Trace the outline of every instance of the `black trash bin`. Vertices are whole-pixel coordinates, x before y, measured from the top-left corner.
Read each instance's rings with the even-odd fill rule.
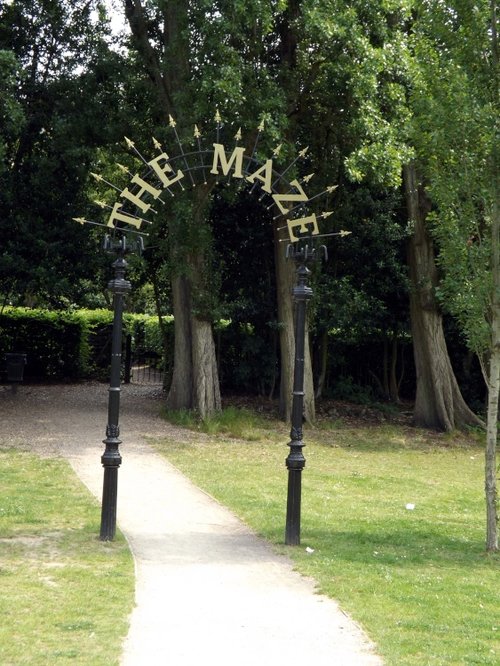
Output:
[[[8,382],[18,383],[23,381],[24,373],[24,368],[27,362],[27,353],[6,353],[5,355],[7,379]]]

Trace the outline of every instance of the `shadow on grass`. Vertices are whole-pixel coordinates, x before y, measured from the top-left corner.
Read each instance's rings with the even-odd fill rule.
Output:
[[[304,529],[303,540],[312,544],[320,555],[331,553],[336,559],[365,565],[370,562],[408,567],[430,564],[434,567],[448,568],[452,565],[459,567],[474,567],[495,566],[500,564],[500,556],[496,554],[488,555],[482,542],[466,537],[453,537],[442,534],[438,529],[391,529],[385,533],[375,530],[370,531],[366,530],[337,531],[321,529]]]
[[[455,431],[449,433],[445,432],[429,431],[412,426],[378,425],[368,425],[359,425],[343,426],[328,430],[316,428],[306,429],[304,438],[306,442],[326,448],[340,448],[346,450],[356,450],[368,452],[394,452],[405,450],[430,453],[440,449],[458,449],[463,450],[484,448],[485,442],[485,433],[479,429],[471,429],[467,432]]]

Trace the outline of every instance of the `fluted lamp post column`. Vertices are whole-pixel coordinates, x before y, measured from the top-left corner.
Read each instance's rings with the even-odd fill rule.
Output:
[[[297,265],[297,283],[292,292],[295,305],[295,348],[293,393],[290,440],[289,445],[290,451],[286,461],[286,466],[288,470],[288,483],[285,540],[286,545],[300,545],[301,513],[302,474],[306,462],[303,452],[304,443],[303,436],[304,384],[305,348],[305,336],[307,304],[314,294],[308,283],[311,273],[306,264],[322,255],[326,256],[326,246],[315,249],[309,241],[300,247],[293,245],[287,246],[287,258],[293,258]]]
[[[119,425],[122,342],[123,311],[124,297],[131,289],[131,283],[125,279],[127,264],[124,256],[126,251],[126,240],[124,236],[116,240],[106,235],[104,246],[106,250],[116,252],[118,256],[113,264],[114,272],[114,278],[108,284],[108,288],[113,294],[113,320],[110,383],[108,398],[108,422],[106,427],[105,450],[101,458],[104,471],[100,533],[100,540],[105,541],[114,540],[116,529],[118,471],[122,461],[119,449],[121,443]]]
[[[302,426],[303,422],[304,389],[305,326],[307,302],[312,296],[312,290],[307,284],[310,274],[309,270],[302,262],[297,269],[297,284],[292,291],[295,304],[295,349],[294,372],[290,441],[289,443],[290,451],[286,461],[288,472],[288,485],[285,541],[286,545],[300,545],[301,498],[301,490],[302,472],[306,462],[302,450],[304,446]]]

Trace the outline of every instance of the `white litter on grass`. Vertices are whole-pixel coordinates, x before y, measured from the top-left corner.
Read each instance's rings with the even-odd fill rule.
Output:
[[[306,552],[310,554],[314,553],[314,549],[309,547],[306,547]]]
[[[407,503],[406,505],[406,509],[409,510],[414,510],[415,508],[415,504],[413,503]]]

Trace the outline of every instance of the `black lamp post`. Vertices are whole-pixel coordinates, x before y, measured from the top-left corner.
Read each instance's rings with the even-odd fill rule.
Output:
[[[113,264],[114,272],[114,278],[108,284],[108,288],[113,294],[113,313],[114,311],[112,339],[110,383],[108,401],[108,423],[106,429],[105,450],[101,460],[104,470],[100,536],[100,541],[113,541],[116,530],[116,519],[118,470],[122,460],[119,450],[120,440],[119,421],[121,370],[123,306],[124,296],[131,290],[131,283],[124,278],[127,265],[124,256],[127,250],[126,237],[116,238],[106,235],[104,243],[104,249],[110,252],[114,252],[118,255]]]
[[[287,258],[293,258],[297,265],[297,283],[293,290],[293,294],[295,305],[295,349],[294,372],[290,441],[288,445],[291,451],[286,459],[286,464],[288,471],[288,485],[285,541],[285,545],[300,545],[301,497],[301,488],[302,472],[306,462],[302,450],[304,446],[302,426],[303,422],[304,390],[305,331],[307,303],[314,293],[308,283],[310,272],[306,264],[316,258],[316,249],[312,247],[309,240],[301,248],[290,244],[287,248]],[[326,255],[326,246],[321,246],[320,251]]]

